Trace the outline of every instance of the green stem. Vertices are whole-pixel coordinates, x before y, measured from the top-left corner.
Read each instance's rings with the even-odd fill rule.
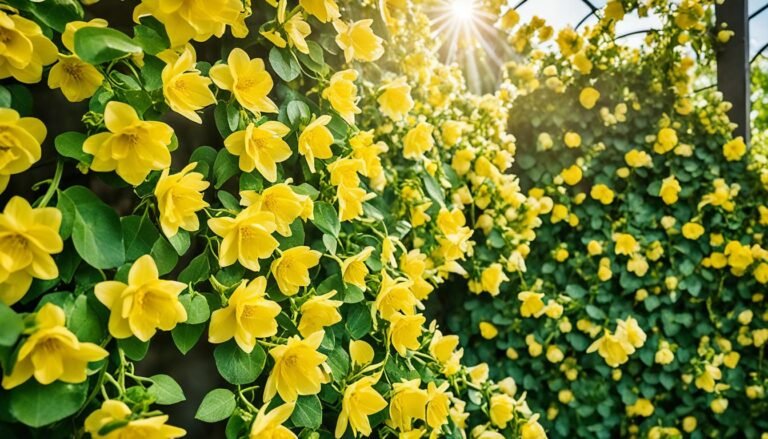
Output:
[[[55,172],[54,176],[46,192],[40,202],[38,207],[42,208],[47,206],[48,202],[50,201],[54,194],[57,190],[61,181],[64,166],[62,161],[57,161]]]

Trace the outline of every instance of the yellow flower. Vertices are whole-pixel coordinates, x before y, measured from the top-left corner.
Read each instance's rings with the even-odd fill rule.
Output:
[[[161,170],[169,167],[171,163],[171,155],[169,149],[172,140],[173,132],[172,128],[163,122],[140,120],[136,111],[132,106],[118,101],[110,101],[106,106],[104,114],[104,122],[108,131],[93,135],[86,139],[83,145],[83,151],[94,156],[90,168],[97,172],[105,172],[116,171],[121,178],[134,186],[141,184],[152,170]]]
[[[335,186],[344,186],[352,188],[359,186],[360,180],[358,173],[362,172],[366,164],[362,160],[349,158],[341,158],[330,164],[329,164],[327,168],[330,174],[330,183]]]
[[[379,104],[379,108],[382,113],[394,121],[399,121],[403,119],[414,106],[414,102],[410,94],[412,88],[407,83],[407,77],[401,76],[385,85],[380,88],[381,93],[377,100]]]
[[[625,338],[614,335],[606,329],[604,335],[590,345],[586,352],[591,353],[597,351],[604,359],[608,365],[615,368],[628,361],[628,355],[634,351],[634,347]]]
[[[674,360],[674,354],[671,349],[668,342],[662,341],[660,344],[659,348],[655,354],[654,359],[655,362],[662,365],[666,365],[672,363]]]
[[[300,0],[299,3],[306,12],[316,17],[320,22],[325,23],[340,17],[339,7],[334,0]]]
[[[614,233],[613,238],[614,243],[615,241],[615,246],[614,250],[616,255],[625,255],[629,256],[638,251],[640,247],[638,243],[632,235],[624,233]]]
[[[678,143],[678,139],[677,134],[675,130],[671,128],[662,128],[658,133],[657,137],[657,141],[654,146],[654,151],[659,154],[664,154],[672,150]]]
[[[249,207],[238,214],[235,218],[227,217],[208,219],[208,226],[215,234],[223,238],[219,252],[219,263],[222,268],[233,264],[237,261],[246,268],[256,272],[260,270],[259,259],[265,259],[270,257],[279,244],[272,234],[276,229],[275,217],[272,213],[258,210]]]
[[[177,324],[187,321],[187,311],[178,299],[179,294],[186,288],[185,284],[180,282],[160,279],[155,262],[151,255],[144,255],[135,261],[129,272],[127,284],[117,281],[103,281],[95,285],[95,295],[110,311],[108,328],[111,335],[119,339],[127,338],[133,335],[141,341],[148,341],[159,329],[170,332]]]
[[[533,316],[537,318],[544,314],[545,305],[542,300],[544,293],[536,293],[528,291],[518,293],[518,299],[523,302],[520,307],[520,312],[522,317],[529,317]]]
[[[434,139],[432,135],[434,127],[426,122],[421,122],[416,126],[408,131],[403,140],[404,147],[403,150],[403,155],[405,158],[415,160],[419,158],[424,158],[424,153],[432,149],[434,145]]]
[[[337,44],[344,52],[346,62],[348,63],[354,60],[365,61],[370,62],[378,60],[384,53],[384,49],[382,44],[383,40],[374,34],[371,28],[373,21],[372,19],[366,19],[350,23],[346,23],[337,19],[332,22],[338,34],[335,40]]]
[[[626,340],[631,345],[635,348],[640,348],[644,345],[647,336],[638,323],[637,320],[630,316],[625,320],[617,320],[617,326],[616,337]]]
[[[19,301],[28,291],[33,278],[48,280],[55,279],[59,274],[58,268],[51,255],[63,251],[63,242],[58,232],[62,221],[62,215],[58,209],[50,207],[34,208],[23,198],[14,196],[6,205],[0,217],[0,302],[10,306]]]
[[[720,380],[722,378],[722,374],[719,368],[711,364],[706,364],[703,371],[696,377],[695,384],[696,387],[710,393],[714,392],[715,388],[716,380]]]
[[[330,159],[333,155],[331,147],[334,141],[331,131],[326,127],[331,120],[331,116],[323,115],[311,122],[301,133],[298,140],[298,152],[305,157],[308,166],[311,172],[315,172],[315,159]]]
[[[186,430],[166,424],[169,415],[160,415],[135,419],[131,419],[132,411],[124,402],[116,400],[107,400],[102,403],[101,407],[90,414],[84,422],[85,431],[94,439],[146,438],[167,439],[179,438],[186,435]],[[99,434],[102,429],[108,430],[106,434]]]
[[[564,136],[564,142],[568,148],[576,148],[580,146],[582,142],[581,136],[575,132],[567,132]]]
[[[69,55],[59,54],[57,63],[51,68],[48,78],[48,87],[52,89],[60,88],[66,99],[71,102],[79,102],[91,97],[101,85],[104,81],[104,77],[98,69],[92,65],[81,60],[75,55]]]
[[[296,439],[296,435],[283,425],[290,417],[295,407],[295,402],[291,402],[280,405],[267,413],[268,404],[264,404],[259,411],[251,427],[249,439]]]
[[[490,403],[490,421],[496,426],[500,428],[506,428],[507,424],[513,419],[516,407],[515,400],[507,394],[495,394],[491,396]]]
[[[643,398],[638,398],[634,404],[626,406],[626,412],[628,417],[637,416],[648,417],[652,415],[654,411],[654,407],[651,401],[647,399]]]
[[[314,395],[320,392],[321,384],[328,382],[329,378],[324,369],[327,365],[325,364],[326,356],[316,351],[324,338],[324,331],[319,331],[303,339],[295,336],[288,339],[285,345],[278,346],[271,349],[270,353],[275,363],[267,380],[264,392],[264,401],[270,401],[277,392],[282,400],[288,402],[295,402],[299,395]]]
[[[337,192],[337,196],[339,207],[339,217],[341,222],[354,220],[360,217],[363,213],[363,203],[375,197],[375,193],[367,193],[364,189],[357,187],[351,187],[343,185],[339,185]]]
[[[57,48],[42,32],[42,30],[38,24],[17,14],[10,14],[5,10],[0,10],[0,35],[2,35],[3,49],[0,53],[0,79],[11,77],[23,83],[30,84],[39,82],[42,77],[43,66],[53,63],[57,57]]]
[[[417,299],[422,300],[426,298],[432,292],[434,288],[430,282],[424,279],[424,274],[426,270],[426,262],[427,256],[423,254],[417,249],[413,249],[407,253],[403,254],[400,259],[400,268],[412,283],[411,290]]]
[[[199,230],[199,220],[196,212],[210,205],[203,198],[203,192],[211,185],[203,179],[203,175],[197,172],[192,172],[197,163],[191,163],[178,173],[170,175],[168,168],[164,169],[154,191],[158,204],[161,227],[166,237],[171,237],[177,234],[179,228],[192,232]]]
[[[304,21],[301,14],[294,14],[284,25],[284,29],[287,35],[289,45],[295,46],[298,51],[305,54],[309,54],[309,48],[305,38],[311,33],[311,26],[305,21]]]
[[[265,69],[265,65],[262,59],[258,58],[250,59],[246,52],[239,48],[235,48],[230,53],[227,60],[227,64],[219,64],[212,67],[209,74],[214,83],[221,89],[231,91],[238,102],[246,109],[257,115],[261,113],[278,113],[277,105],[267,96],[273,87],[273,81],[270,75]]]
[[[161,57],[166,63],[161,75],[163,86],[163,94],[171,110],[199,124],[202,120],[197,111],[216,102],[216,98],[209,88],[211,80],[201,75],[200,71],[196,69],[196,54],[193,46],[187,45],[181,54],[169,51],[163,52]]]
[[[358,366],[364,366],[370,364],[374,358],[374,350],[370,344],[362,340],[350,340],[349,351],[353,367]]]
[[[298,327],[299,332],[303,337],[307,337],[325,327],[334,325],[342,320],[341,314],[339,313],[338,309],[344,302],[330,299],[338,293],[334,290],[326,294],[318,296],[314,296],[307,300],[300,308],[301,318]]]
[[[661,196],[665,204],[670,205],[675,204],[678,200],[678,195],[681,190],[681,187],[679,182],[674,175],[670,175],[670,176],[662,180],[659,196]]]
[[[579,101],[582,106],[586,109],[591,109],[595,106],[597,101],[600,97],[600,93],[595,88],[591,87],[585,87],[580,93],[579,97]]]
[[[444,336],[440,331],[436,331],[430,343],[429,349],[430,353],[439,363],[444,364],[450,360],[453,355],[455,350],[459,343],[459,338],[455,335],[450,335]]]
[[[331,103],[332,107],[345,121],[351,125],[355,124],[355,115],[361,113],[361,109],[357,105],[358,96],[357,95],[358,89],[354,82],[358,77],[358,72],[352,69],[337,72],[332,76],[328,87],[323,90],[322,97]]]
[[[172,47],[179,47],[192,39],[202,42],[213,36],[221,37],[227,26],[236,26],[243,8],[241,0],[218,0],[169,2],[162,0],[143,0],[134,11],[134,20],[138,23],[140,18],[147,15],[152,15],[164,24]]]
[[[239,156],[239,168],[245,172],[250,172],[255,169],[268,181],[272,183],[277,180],[277,164],[287,160],[291,155],[291,149],[283,139],[290,131],[288,127],[278,121],[267,121],[259,126],[249,123],[245,130],[234,132],[225,139],[224,144],[227,150],[234,155]]]
[[[693,222],[689,222],[684,224],[682,228],[682,233],[685,238],[691,240],[697,240],[705,231],[704,227],[700,224]]]
[[[368,417],[386,408],[387,402],[372,386],[377,383],[378,377],[367,376],[362,378],[347,386],[344,392],[341,411],[337,420],[335,432],[335,437],[340,438],[344,435],[348,424],[355,438],[359,432],[363,437],[371,436],[372,430]]]
[[[253,350],[257,338],[266,338],[276,334],[278,327],[276,320],[281,311],[280,305],[266,297],[266,288],[267,282],[265,277],[261,276],[250,281],[242,280],[238,286],[229,298],[226,307],[212,312],[211,317],[208,340],[212,343],[222,343],[234,338],[239,347],[245,352],[249,353]]]
[[[498,334],[498,329],[491,323],[483,321],[479,323],[479,329],[482,337],[488,340],[495,338]]]
[[[739,136],[729,141],[723,145],[723,153],[727,161],[735,161],[739,160],[743,157],[746,152],[746,146],[743,137]]]
[[[375,247],[370,246],[365,248],[359,253],[344,260],[341,266],[342,279],[346,283],[354,285],[364,291],[367,289],[365,279],[369,272],[368,268],[365,263],[372,253]]]
[[[94,343],[79,342],[77,338],[70,330],[65,327],[65,315],[62,309],[51,303],[46,303],[35,315],[35,328],[31,335],[22,343],[13,366],[10,370],[5,370],[11,374],[2,377],[2,385],[3,389],[10,389],[23,383],[32,377],[45,386],[57,380],[69,383],[80,383],[86,380],[87,376],[88,363],[101,360],[108,356],[108,352]]]
[[[627,165],[634,168],[643,167],[652,167],[652,157],[648,153],[636,149],[632,149],[625,154],[624,158]]]
[[[280,257],[272,262],[270,269],[277,283],[280,290],[284,295],[291,296],[296,294],[301,287],[305,287],[309,285],[311,281],[309,274],[309,270],[318,264],[321,256],[320,252],[313,250],[306,246],[297,246],[289,249],[283,252]]]
[[[543,427],[538,422],[539,414],[535,414],[530,417],[526,423],[522,426],[520,431],[521,439],[547,439],[547,436]]]
[[[488,292],[493,296],[497,296],[500,292],[500,285],[504,282],[510,280],[504,272],[500,263],[494,263],[484,269],[481,275],[481,282],[483,290]]]
[[[389,338],[392,345],[401,356],[405,357],[408,349],[415,350],[419,348],[420,344],[419,340],[423,329],[422,325],[426,322],[426,318],[422,314],[410,315],[405,315],[397,313],[390,317],[391,325],[389,331]]]
[[[567,185],[573,186],[579,183],[583,176],[583,172],[580,166],[575,164],[567,168],[563,169],[560,174]]]
[[[38,119],[30,117],[20,118],[18,112],[9,108],[0,108],[0,144],[4,146],[0,150],[0,194],[6,189],[11,176],[28,170],[41,156],[41,146],[47,134],[47,130],[44,124]],[[2,17],[2,11],[0,11],[0,17]]]
[[[720,397],[715,399],[710,403],[710,407],[714,414],[720,414],[727,410],[729,403],[728,399]]]
[[[405,380],[399,383],[394,383],[392,386],[393,393],[391,398],[389,410],[390,420],[393,427],[401,431],[410,431],[413,420],[425,420],[426,416],[426,407],[428,400],[428,394],[424,389],[420,389],[421,379],[415,379],[413,380]]]
[[[426,419],[427,425],[436,430],[448,422],[451,393],[446,391],[451,383],[447,381],[436,387],[435,382],[428,382],[427,389],[428,399],[426,409]]]
[[[399,313],[407,315],[414,315],[416,307],[421,308],[421,304],[411,291],[411,282],[401,278],[392,279],[384,269],[381,274],[382,278],[379,290],[374,305],[376,309],[385,320],[389,320],[395,315]]]
[[[276,224],[276,231],[281,235],[287,237],[293,235],[290,226],[298,217],[304,219],[308,218],[306,210],[312,211],[314,205],[311,199],[305,195],[297,194],[287,183],[279,183],[268,188],[260,194],[254,191],[248,190],[241,192],[241,204],[254,210],[272,213]]]
[[[593,186],[590,192],[590,196],[594,199],[600,201],[603,205],[608,205],[612,203],[614,199],[614,192],[607,186],[603,184],[598,184]]]

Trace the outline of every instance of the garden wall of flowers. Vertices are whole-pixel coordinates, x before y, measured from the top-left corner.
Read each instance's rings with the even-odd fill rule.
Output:
[[[595,26],[556,30],[537,18],[523,23],[507,1],[491,0],[474,4],[492,16],[501,44],[514,49],[492,94],[470,93],[459,66],[442,62],[429,13],[441,1],[251,0],[163,1],[0,0],[0,183],[4,208],[0,217],[0,433],[5,437],[198,437],[207,423],[226,438],[472,437],[479,438],[736,436],[758,437],[768,430],[763,354],[768,333],[765,286],[768,281],[768,250],[761,248],[768,218],[765,153],[732,136],[725,103],[713,88],[699,88],[698,80],[711,76],[714,53],[730,39],[728,28],[714,28],[713,1],[609,1]],[[218,376],[196,377],[210,387],[195,404],[196,424],[182,426],[167,414],[188,397],[173,375],[180,367],[194,370],[213,363]],[[615,24],[629,13],[659,15],[664,27],[634,49],[615,39]],[[149,375],[141,366],[167,349],[211,354]],[[66,101],[39,99],[41,87]]]

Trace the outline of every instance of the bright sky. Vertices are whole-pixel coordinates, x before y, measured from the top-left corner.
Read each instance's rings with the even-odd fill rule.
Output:
[[[569,25],[574,26],[591,11],[582,0],[529,0],[518,9],[523,22],[535,14],[547,20],[556,29]],[[750,41],[751,57],[768,42],[768,9],[759,14],[750,21]],[[658,21],[652,17],[640,18],[635,14],[627,16],[617,27],[617,34],[620,35],[639,30],[644,30],[657,27]],[[750,14],[767,4],[768,0],[749,0],[749,10]],[[606,0],[592,0],[593,5],[600,8],[605,5]],[[643,36],[628,37],[628,41],[641,43]],[[592,17],[585,23],[590,23],[596,20]],[[768,50],[763,52],[768,56]]]

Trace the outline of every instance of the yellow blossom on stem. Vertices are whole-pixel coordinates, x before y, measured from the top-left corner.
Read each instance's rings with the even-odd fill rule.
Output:
[[[172,128],[163,122],[141,120],[133,107],[125,103],[111,100],[105,107],[104,120],[108,132],[97,133],[87,138],[83,145],[83,151],[94,156],[90,168],[97,172],[106,172],[115,171],[124,180],[134,186],[141,184],[152,170],[161,170],[169,167],[171,163],[171,155],[169,149],[174,134]]]
[[[83,61],[75,55],[70,55],[58,54],[58,61],[50,70],[47,83],[49,88],[54,89],[60,88],[62,92],[67,100],[71,102],[80,102],[91,97],[101,85],[104,80],[104,76],[97,68],[90,64]]]
[[[305,246],[297,246],[289,249],[283,252],[280,257],[272,262],[270,269],[276,281],[281,292],[288,296],[295,295],[301,287],[305,287],[309,285],[311,281],[309,271],[319,263],[322,254]]]
[[[14,196],[6,205],[0,217],[0,302],[10,306],[19,301],[28,291],[33,278],[48,280],[57,278],[60,274],[52,255],[63,251],[63,242],[59,234],[62,216],[58,209],[50,207],[34,208],[23,198]]]
[[[270,354],[275,363],[267,380],[264,392],[264,400],[269,401],[278,393],[282,400],[288,402],[295,402],[299,395],[314,395],[320,392],[321,384],[328,382],[329,378],[325,370],[326,356],[317,351],[325,335],[323,331],[319,331],[303,339],[297,336],[290,337],[285,344],[270,349]]]
[[[170,332],[177,324],[187,321],[187,312],[177,297],[187,286],[180,282],[160,279],[154,259],[149,255],[144,255],[135,261],[128,274],[128,284],[117,281],[104,281],[96,284],[94,291],[97,299],[110,310],[108,329],[111,335],[116,338],[121,339],[133,336],[146,343],[159,329]]]
[[[373,361],[375,353],[371,345],[363,340],[350,340],[349,351],[353,367],[358,366],[364,366],[369,364]]]
[[[94,439],[144,438],[169,439],[179,438],[186,435],[186,430],[166,424],[169,418],[167,414],[133,419],[131,410],[124,402],[110,399],[103,402],[100,408],[91,413],[86,419],[84,425],[85,430]],[[101,433],[104,428],[108,433]]]
[[[353,69],[347,69],[336,73],[331,77],[329,85],[322,92],[322,97],[331,103],[332,107],[345,121],[351,125],[355,124],[355,115],[361,113],[362,110],[357,106],[358,96],[357,97],[358,89],[354,82],[358,77],[358,72]]]
[[[264,61],[259,58],[250,59],[246,52],[239,48],[235,48],[230,53],[227,59],[227,64],[219,64],[212,67],[209,74],[214,83],[220,88],[232,92],[236,100],[245,108],[255,114],[266,113],[278,113],[277,105],[267,96],[273,87],[273,81],[270,75],[265,69]]]
[[[301,316],[298,327],[299,332],[302,336],[307,337],[312,334],[323,329],[324,327],[331,326],[341,321],[342,317],[338,310],[344,302],[330,299],[338,293],[334,290],[328,293],[318,296],[314,296],[309,299],[301,306],[300,311]]]
[[[364,19],[356,22],[346,23],[338,19],[333,21],[333,25],[337,32],[336,43],[344,52],[346,62],[348,63],[354,60],[369,62],[378,60],[384,53],[383,40],[374,34],[371,28],[373,21],[372,19]]]
[[[203,175],[193,171],[198,163],[191,163],[178,173],[171,175],[168,168],[163,170],[155,188],[154,194],[158,201],[158,205],[161,227],[166,237],[171,237],[177,234],[179,228],[192,232],[196,231],[200,228],[197,212],[210,205],[203,198],[203,192],[211,185],[203,179]]]
[[[276,318],[281,311],[280,305],[266,297],[266,278],[262,276],[250,281],[243,280],[228,299],[226,307],[213,312],[211,316],[208,340],[212,343],[222,343],[234,338],[239,347],[246,353],[252,352],[258,338],[265,338],[275,335],[278,329]]]
[[[315,172],[315,159],[330,159],[333,155],[331,147],[334,141],[333,135],[327,126],[331,121],[331,117],[327,115],[323,115],[312,121],[299,135],[298,146],[298,150],[301,155],[305,157],[308,166],[311,172]]]
[[[378,381],[378,377],[372,376],[366,376],[348,385],[344,391],[341,411],[337,420],[335,432],[335,437],[340,438],[345,434],[348,424],[352,431],[353,436],[357,437],[358,433],[366,437],[371,435],[372,429],[368,417],[382,410],[387,407],[387,402],[373,387]]]
[[[432,135],[434,127],[426,122],[421,122],[415,127],[409,130],[406,134],[403,140],[403,155],[405,158],[415,160],[420,158],[424,158],[424,153],[432,149],[434,145],[434,139]]]
[[[415,350],[419,348],[420,344],[419,337],[420,339],[423,329],[423,325],[427,320],[422,314],[408,315],[397,313],[390,317],[389,339],[392,345],[401,356],[405,357],[408,350]]]
[[[35,315],[35,329],[27,339],[22,343],[15,360],[15,364],[9,369],[5,371],[8,375],[3,376],[2,385],[3,389],[10,389],[24,383],[33,376],[39,383],[46,385],[58,380],[69,383],[80,383],[86,380],[87,376],[88,363],[101,360],[108,356],[108,352],[96,344],[80,342],[72,332],[64,326],[66,317],[62,309],[51,303],[45,303]]]
[[[39,82],[42,78],[43,66],[53,63],[57,57],[57,49],[54,43],[44,35],[39,25],[33,21],[25,18],[18,14],[11,14],[5,9],[0,11],[0,35],[2,35],[3,49],[0,53],[0,79],[12,77],[22,83],[31,84]]]
[[[287,160],[291,155],[291,149],[283,138],[290,132],[290,128],[277,121],[268,121],[260,125],[249,123],[245,130],[240,130],[229,135],[224,142],[225,147],[230,153],[239,157],[239,168],[245,172],[250,172],[256,169],[267,181],[274,183],[277,179],[277,164]]]
[[[151,15],[164,24],[172,47],[178,47],[193,39],[202,42],[213,36],[222,37],[227,26],[236,26],[243,6],[240,0],[217,0],[169,2],[162,0],[142,0],[134,11],[134,21],[138,22],[141,17]]]
[[[171,51],[162,52],[159,56],[167,63],[161,74],[164,96],[172,111],[180,114],[190,120],[199,124],[203,122],[198,112],[217,101],[209,87],[212,83],[210,79],[202,76],[200,72],[196,67],[196,54],[192,45],[186,45],[181,55]]]
[[[0,108],[0,143],[4,147],[0,149],[0,194],[5,190],[12,175],[26,171],[41,158],[41,146],[47,134],[47,130],[44,124],[38,119],[31,117],[21,118],[16,110],[8,108]]]
[[[380,88],[381,93],[377,100],[380,109],[383,114],[395,121],[400,121],[409,113],[414,106],[414,102],[411,96],[411,87],[408,85],[406,76],[401,76],[385,85]]]
[[[359,253],[349,257],[343,261],[341,267],[342,278],[345,283],[354,285],[364,291],[367,289],[365,279],[369,272],[369,270],[365,263],[372,253],[375,248],[370,246],[365,248]]]
[[[340,17],[339,7],[334,0],[299,0],[300,6],[308,13],[316,17],[321,23],[326,23]]]
[[[414,379],[392,384],[392,389],[393,393],[391,399],[389,409],[390,421],[393,427],[401,431],[406,431],[410,430],[414,420],[425,420],[426,416],[426,407],[428,400],[428,394],[424,389],[420,389],[421,379]]]
[[[272,213],[258,210],[253,208],[246,208],[234,218],[229,217],[213,218],[208,220],[208,226],[215,234],[223,238],[219,251],[219,263],[222,268],[238,262],[246,268],[256,272],[260,270],[259,259],[265,259],[270,257],[279,244],[272,234],[276,229],[275,217]]]
[[[666,205],[671,205],[678,201],[678,195],[681,190],[681,186],[679,182],[674,175],[670,175],[670,176],[663,179],[660,189],[659,195]]]
[[[380,287],[374,305],[377,310],[383,319],[388,320],[398,313],[409,315],[414,314],[417,307],[421,309],[421,304],[411,291],[411,282],[401,278],[393,279],[387,274],[386,270],[382,270],[381,275],[382,277]]]
[[[291,430],[283,425],[291,416],[295,407],[295,402],[290,402],[280,405],[268,412],[267,411],[269,405],[265,403],[258,412],[250,430],[249,439],[296,439],[297,437]]]
[[[285,183],[278,183],[266,189],[260,193],[254,191],[248,190],[241,192],[241,204],[254,210],[273,213],[276,225],[276,231],[281,235],[287,237],[293,235],[290,226],[297,218],[308,219],[306,209],[313,210],[313,201],[307,196],[296,193],[292,187]]]

